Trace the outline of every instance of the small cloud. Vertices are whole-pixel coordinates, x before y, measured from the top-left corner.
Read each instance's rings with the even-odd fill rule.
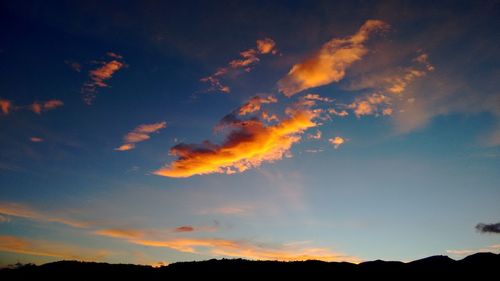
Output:
[[[307,137],[309,139],[321,139],[322,135],[322,132],[319,130],[317,130],[315,134],[308,134]]]
[[[354,102],[348,105],[347,108],[352,109],[354,113],[358,118],[364,115],[374,115],[378,116],[380,112],[384,115],[392,115],[392,108],[390,108],[391,102],[390,98],[385,95],[377,93],[373,93],[373,94],[366,96],[356,98]]]
[[[334,137],[336,138],[331,138],[329,139],[329,143],[333,145],[335,149],[338,149],[340,146],[341,145],[345,143],[346,141],[347,140],[339,136]]]
[[[500,223],[497,223],[489,224],[480,223],[476,225],[476,230],[481,233],[500,233]]]
[[[99,62],[103,65],[95,69],[89,71],[89,81],[86,82],[82,88],[83,97],[85,104],[91,105],[96,96],[98,88],[108,87],[107,80],[111,79],[114,74],[126,65],[119,59],[122,59],[122,56],[108,51],[107,55],[114,59],[109,61]]]
[[[250,72],[255,64],[260,61],[259,55],[272,53],[273,55],[277,54],[276,45],[275,41],[269,38],[258,40],[256,42],[256,48],[247,49],[247,50],[240,52],[240,58],[232,60],[228,63],[228,66],[219,68],[217,70],[215,73],[209,76],[201,78],[200,81],[207,83],[211,86],[207,91],[217,91],[225,93],[230,93],[231,91],[230,87],[224,85],[221,81],[222,78],[230,74],[236,74],[242,70],[245,72]]]
[[[311,93],[302,97],[303,99],[308,100],[313,100],[323,102],[333,102],[333,99],[327,97],[323,97],[317,94],[311,94]]]
[[[337,110],[333,108],[329,108],[331,109],[328,109],[328,113],[329,113],[333,115],[341,117],[345,117],[349,115],[349,113],[345,110]]]
[[[49,111],[55,109],[55,108],[63,106],[64,104],[62,101],[58,100],[48,100],[50,101],[40,102],[36,102],[32,103],[29,107],[33,112],[37,114],[41,114],[43,112]]]
[[[258,111],[261,109],[261,105],[263,104],[276,103],[277,99],[273,96],[262,97],[260,96],[254,96],[256,97],[252,97],[249,101],[239,108],[238,113],[240,115],[244,115]]]
[[[42,138],[36,137],[31,137],[30,140],[32,142],[38,143],[39,142],[43,142],[44,140]]]
[[[194,230],[195,229],[191,226],[181,226],[176,228],[175,227],[174,232],[193,232]]]
[[[65,60],[64,62],[73,70],[77,72],[81,72],[82,68],[82,65],[78,62],[70,60]]]
[[[385,22],[378,20],[367,20],[354,35],[343,38],[335,38],[329,41],[322,46],[319,51],[300,63],[296,64],[292,67],[287,75],[278,82],[279,91],[286,96],[291,96],[308,89],[325,85],[339,81],[345,76],[346,69],[351,66],[354,62],[361,60],[369,51],[364,44],[370,37],[374,33],[387,30],[390,27]]]
[[[12,108],[12,102],[8,100],[0,98],[0,108],[1,112],[5,115],[9,114]]]
[[[130,150],[134,148],[136,143],[144,141],[150,139],[150,135],[166,127],[167,125],[165,121],[149,124],[143,124],[138,126],[133,130],[124,136],[124,144],[114,150],[121,151],[125,151]]]

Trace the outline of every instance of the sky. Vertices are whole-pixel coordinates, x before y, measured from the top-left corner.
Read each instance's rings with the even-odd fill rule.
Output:
[[[408,261],[434,255],[448,255],[456,260],[478,251],[500,252],[500,78],[500,1],[228,1],[0,1],[0,266],[21,263],[44,263],[63,259],[156,265],[215,258],[242,258],[258,260],[318,260],[359,262],[378,259]]]

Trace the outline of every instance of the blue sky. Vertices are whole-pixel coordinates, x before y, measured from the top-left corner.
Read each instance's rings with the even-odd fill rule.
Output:
[[[315,258],[329,261],[410,260],[442,253],[457,258],[479,251],[500,252],[500,235],[476,231],[476,224],[499,222],[500,97],[499,92],[499,1],[450,1],[432,5],[413,1],[331,1],[249,1],[166,3],[152,1],[108,2],[56,2],[18,1],[0,4],[0,131],[0,265],[72,259],[153,264],[226,257],[231,258],[298,260]]]

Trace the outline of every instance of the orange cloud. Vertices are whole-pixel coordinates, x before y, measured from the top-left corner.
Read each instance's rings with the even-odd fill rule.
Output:
[[[142,237],[146,234],[142,231],[133,229],[101,229],[103,230],[98,230],[94,232],[93,233],[97,235],[115,238],[126,239],[137,239]]]
[[[336,149],[337,149],[341,146],[340,145],[344,144],[346,140],[344,138],[337,136],[334,138],[330,138],[329,141],[334,147]]]
[[[124,236],[122,232],[110,231],[101,231],[95,233],[112,238],[124,239],[130,243],[144,246],[166,248],[189,253],[207,254],[217,256],[225,256],[259,260],[299,261],[308,260],[361,262],[358,258],[335,253],[326,248],[308,247],[303,243],[290,243],[282,245],[264,245],[261,243],[254,243],[246,241],[242,241],[214,238],[178,238],[156,239],[149,239],[145,237],[139,231],[139,235],[129,235],[127,231]]]
[[[230,87],[225,85],[220,81],[223,77],[229,74],[237,74],[237,72],[243,69],[246,73],[252,70],[253,65],[260,61],[259,55],[264,54],[277,54],[276,45],[273,39],[268,38],[263,39],[256,41],[257,48],[253,48],[240,52],[240,57],[242,58],[231,60],[228,64],[228,66],[220,68],[213,74],[209,76],[200,79],[201,82],[209,83],[210,87],[207,91],[219,91],[224,93],[228,93],[231,91]]]
[[[109,252],[105,250],[93,250],[86,248],[77,247],[75,246],[57,242],[48,241],[33,239],[28,239],[14,236],[2,235],[0,237],[0,251],[7,252],[39,256],[52,257],[60,259],[75,260],[82,260],[93,261],[100,260],[109,255]]]
[[[269,38],[264,38],[266,39],[258,40],[257,41],[257,48],[258,52],[262,54],[266,54],[271,53],[276,54],[277,51],[275,47],[276,47],[276,45],[275,41]]]
[[[258,119],[240,120],[233,116],[232,119],[228,118],[223,125],[231,129],[226,139],[221,145],[213,144],[208,141],[198,144],[179,144],[171,148],[170,153],[179,158],[170,164],[154,172],[156,175],[179,178],[216,173],[230,174],[244,171],[250,168],[259,166],[264,162],[271,162],[282,159],[294,143],[300,141],[302,133],[309,128],[317,126],[313,120],[318,114],[308,109],[289,110],[289,117],[277,124],[267,126]]]
[[[12,108],[12,104],[11,101],[5,99],[1,99],[0,97],[0,109],[4,115],[10,114],[9,113]]]
[[[364,44],[373,33],[387,30],[389,26],[381,20],[367,20],[361,27],[356,34],[343,38],[334,38],[323,45],[318,52],[302,62],[293,66],[287,75],[278,82],[278,88],[285,96],[291,96],[304,90],[329,84],[341,80],[345,75],[346,69],[355,62],[359,60],[369,52]]]
[[[150,139],[150,135],[166,127],[166,121],[156,123],[148,124],[144,124],[140,125],[130,132],[124,136],[124,144],[114,150],[120,151],[124,151],[134,149],[136,143],[144,141]]]
[[[106,62],[102,62],[102,66],[95,69],[89,71],[89,81],[85,83],[82,89],[83,97],[86,104],[91,105],[96,96],[97,92],[97,88],[101,88],[108,87],[106,80],[111,79],[114,74],[125,66],[125,64],[118,60],[124,58],[117,54],[108,51],[107,55],[114,59],[110,61]]]
[[[365,115],[378,115],[380,111],[384,115],[392,115],[392,108],[389,107],[391,103],[390,98],[381,94],[375,93],[370,95],[359,98],[355,98],[357,99],[347,107],[353,110],[355,115],[358,117]]]
[[[272,96],[264,97],[258,96],[254,96],[256,97],[252,97],[249,101],[239,108],[239,115],[244,115],[258,111],[261,109],[261,105],[263,104],[276,103],[277,99],[276,98]]]
[[[0,202],[0,214],[11,216],[24,218],[32,220],[42,221],[55,222],[77,228],[85,228],[89,227],[88,222],[81,221],[67,218],[66,217],[37,210],[25,205],[21,204],[5,202]]]
[[[450,250],[446,250],[446,253],[449,254],[462,257],[481,252],[488,252],[500,254],[500,244],[493,244],[495,245],[490,245],[483,248],[475,249],[470,249]]]
[[[36,142],[34,143],[38,142],[42,142],[45,141],[41,138],[37,137],[31,137],[30,140],[32,142]]]
[[[64,104],[62,101],[58,100],[48,100],[50,101],[40,102],[35,102],[28,107],[36,114],[42,114],[40,113],[44,112],[55,109],[55,108],[63,106]]]

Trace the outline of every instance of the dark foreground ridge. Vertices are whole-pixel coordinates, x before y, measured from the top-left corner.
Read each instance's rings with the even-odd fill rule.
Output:
[[[475,281],[486,277],[490,279],[496,277],[500,266],[500,254],[486,253],[478,253],[457,261],[445,256],[434,256],[408,263],[377,260],[355,264],[344,262],[328,262],[314,261],[292,262],[260,261],[251,261],[240,259],[228,259],[193,262],[180,262],[158,268],[154,268],[149,266],[70,261],[61,261],[38,266],[34,265],[28,265],[15,268],[8,268],[0,270],[0,280],[99,280],[103,279],[114,280],[178,280],[193,277],[240,280],[250,278],[283,277],[301,277],[305,278],[318,277],[329,279],[342,280],[354,278],[373,279],[379,278],[403,280],[415,278],[429,279],[442,278],[446,280],[453,278],[473,276]]]

